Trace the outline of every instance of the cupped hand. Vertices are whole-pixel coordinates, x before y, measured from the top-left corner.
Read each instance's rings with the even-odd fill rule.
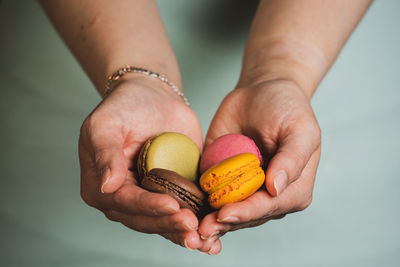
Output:
[[[254,139],[262,152],[266,169],[266,177],[265,186],[250,197],[240,202],[226,205],[219,210],[207,215],[200,223],[199,232],[203,240],[216,239],[227,232],[243,228],[257,226],[273,219],[279,219],[289,213],[303,210],[311,203],[314,181],[320,156],[320,143],[321,136],[319,127],[308,99],[296,83],[286,80],[275,80],[262,82],[246,87],[237,88],[228,95],[221,104],[211,123],[206,139],[206,146],[219,136],[230,133],[241,133]],[[214,254],[220,252],[216,247]]]
[[[130,80],[124,80],[104,99],[86,119],[81,128],[79,143],[79,153],[81,172],[81,196],[87,204],[100,210],[111,220],[120,222],[131,229],[146,233],[157,233],[176,243],[192,249],[201,249],[206,242],[201,240],[197,231],[199,222],[194,214],[186,209],[180,209],[178,203],[168,195],[152,193],[139,187],[136,178],[136,161],[141,147],[147,139],[162,132],[180,132],[190,137],[196,144],[201,152],[202,146],[202,135],[200,126],[197,116],[169,87],[150,77],[137,77],[132,75]]]

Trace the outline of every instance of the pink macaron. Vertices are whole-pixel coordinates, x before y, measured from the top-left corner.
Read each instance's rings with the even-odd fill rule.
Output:
[[[228,134],[218,138],[211,144],[207,146],[202,156],[200,163],[200,172],[202,173],[211,167],[225,159],[243,153],[252,153],[256,155],[262,164],[262,157],[260,152],[254,141],[250,138],[246,136],[239,134]]]

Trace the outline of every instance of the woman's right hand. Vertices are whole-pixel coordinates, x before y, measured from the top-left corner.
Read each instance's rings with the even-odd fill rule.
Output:
[[[85,120],[81,128],[79,143],[79,153],[81,172],[81,196],[87,204],[102,211],[108,219],[120,222],[131,229],[146,233],[157,233],[174,242],[188,248],[206,250],[208,246],[200,237],[197,231],[199,222],[194,214],[187,209],[180,209],[178,203],[172,198],[167,195],[158,194],[149,192],[139,187],[136,178],[136,162],[141,147],[147,139],[162,132],[180,132],[190,137],[196,144],[201,152],[202,146],[202,132],[197,116],[169,87],[153,78],[130,74],[131,79],[120,82],[110,95],[103,100]]]

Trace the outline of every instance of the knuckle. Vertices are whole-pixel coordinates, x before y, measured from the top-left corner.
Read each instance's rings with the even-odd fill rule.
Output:
[[[101,150],[96,151],[94,155],[95,164],[98,166],[102,164],[103,161],[104,163],[105,158],[105,154],[104,150],[100,149]]]
[[[306,156],[304,152],[300,151],[292,151],[291,153],[291,157],[293,161],[296,165],[300,165],[304,163],[302,162],[305,162]]]
[[[80,128],[79,140],[78,141],[79,147],[87,145],[88,135],[88,131],[87,126],[83,123]]]
[[[124,191],[122,187],[121,189],[116,191],[115,193],[114,191],[113,198],[113,202],[118,205],[121,205],[123,203],[124,195]]]
[[[315,124],[314,122],[312,131],[312,135],[314,138],[314,143],[313,143],[315,147],[318,147],[321,143],[322,134],[320,126],[316,123]]]
[[[106,218],[112,221],[117,222],[119,221],[112,212],[108,211],[104,211],[104,214]]]
[[[243,214],[247,215],[244,219],[248,221],[256,220],[261,219],[265,219],[270,217],[279,212],[280,208],[280,205],[278,201],[274,200],[266,202],[256,198],[252,198],[250,203],[251,203],[250,207],[253,207],[253,209],[243,209]]]
[[[86,124],[89,128],[95,125],[96,125],[97,119],[98,116],[96,114],[98,113],[94,112],[90,114],[86,117],[86,118],[84,122],[84,124]]]
[[[86,136],[88,132],[87,129],[87,125],[86,120],[88,119],[85,119],[85,120],[82,124],[80,128],[80,134],[81,138],[82,136]]]
[[[80,133],[79,142],[82,144],[84,144],[90,147],[91,145],[91,139],[93,135],[93,130],[95,126],[95,123],[93,118],[93,114],[88,115],[86,118],[83,122],[80,128]]]
[[[139,221],[137,218],[133,217],[132,217],[129,223],[129,228],[130,228],[139,232],[150,234],[156,233],[158,232],[151,229],[152,228],[148,229],[144,223]]]
[[[92,197],[88,194],[86,190],[82,189],[80,191],[80,195],[83,201],[89,206],[96,208],[96,202],[93,197]]]
[[[321,141],[322,131],[318,123],[316,123],[314,124],[315,130],[314,129],[315,133],[315,135],[319,141],[320,139]]]
[[[94,129],[98,128],[104,124],[104,119],[100,118],[103,117],[95,112],[88,115],[83,122],[81,127],[80,130],[80,134],[83,136],[92,137],[94,132],[95,132]]]
[[[116,206],[118,209],[127,213],[134,216],[139,215],[145,215],[144,209],[142,205],[136,199],[129,196],[129,194],[128,190],[123,187],[113,193],[112,201]]]
[[[305,153],[306,152],[298,151],[292,151],[290,154],[289,158],[291,161],[289,164],[289,171],[288,173],[290,177],[291,178],[288,179],[293,180],[297,179],[300,175],[309,158],[308,157]]]
[[[309,132],[313,139],[316,143],[320,143],[322,132],[321,134],[321,129],[319,125],[316,120],[311,120],[313,121],[309,121],[306,126],[307,132]]]
[[[279,201],[272,201],[271,205],[270,203],[270,208],[268,213],[266,214],[264,215],[268,217],[269,217],[275,214],[280,211],[280,206],[278,202]]]
[[[148,194],[146,193],[140,193],[136,194],[134,199],[135,203],[137,206],[137,212],[141,213],[142,214],[146,214],[152,216],[158,216],[158,214],[156,210],[156,208],[153,202],[148,198]]]
[[[80,130],[80,134],[85,136],[90,134],[90,130],[93,126],[94,123],[93,114],[91,114],[87,116],[83,122],[81,127]]]
[[[297,210],[299,211],[303,211],[304,210],[310,206],[312,202],[312,196],[310,196],[306,198],[299,204],[301,205],[299,205]]]

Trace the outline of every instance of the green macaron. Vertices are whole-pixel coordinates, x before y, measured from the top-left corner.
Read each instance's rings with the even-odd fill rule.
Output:
[[[200,152],[194,142],[187,136],[179,133],[171,132],[166,132],[149,139],[143,146],[139,155],[138,162],[138,171],[140,177],[144,177],[151,169],[158,168],[173,171],[193,182],[196,182],[198,175],[198,169],[200,156]]]

